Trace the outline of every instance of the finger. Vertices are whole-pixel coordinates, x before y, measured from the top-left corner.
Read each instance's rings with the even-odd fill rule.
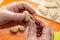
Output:
[[[48,24],[42,20],[38,18],[36,18],[35,22],[37,26],[37,37],[39,37],[43,34],[42,33],[43,28],[47,26]]]
[[[12,4],[9,4],[9,6],[7,6],[10,12],[11,9],[11,12],[15,12],[14,11]],[[11,7],[10,8],[10,6],[11,6]]]
[[[30,5],[28,3],[20,3],[20,2],[12,3],[6,6],[6,9],[10,10],[10,11],[14,11],[14,12],[20,12],[21,10],[23,11],[26,10],[32,14],[35,14],[35,11],[34,8]],[[11,9],[14,9],[14,10]],[[15,10],[15,11],[14,11]]]
[[[42,31],[42,36],[41,36],[43,40],[51,40],[51,34],[50,36],[51,32],[50,26],[46,26],[48,27],[44,27]]]
[[[51,30],[49,26],[48,27],[44,27],[42,31],[42,35],[37,39],[42,40],[49,40],[54,39],[50,37],[52,37],[51,34]]]
[[[21,13],[16,13],[5,10],[1,13],[4,13],[1,15],[3,15],[10,20],[15,21],[20,21],[25,19],[25,14]]]
[[[29,14],[33,14],[32,15],[36,13],[34,8],[32,7],[33,6],[27,3],[24,3],[24,8],[29,12],[31,13]]]
[[[28,36],[28,40],[36,40],[36,26],[34,22],[30,21],[29,24]]]
[[[25,18],[25,14],[21,13],[11,13],[9,18],[11,19],[9,20],[18,21],[23,21]]]
[[[10,16],[6,13],[5,12],[4,10],[0,10],[0,25],[2,25],[9,22],[10,21],[8,17]]]
[[[40,37],[42,37],[39,39],[44,40],[50,40],[51,38],[51,34],[50,36],[51,32],[51,29],[49,25],[45,22],[40,19],[36,18],[36,24],[37,24],[41,27],[42,33]],[[39,34],[39,33],[38,32],[38,34]]]
[[[54,40],[54,33],[52,29],[51,30],[51,40]]]
[[[15,13],[19,12],[19,10],[16,5],[18,3],[16,2],[12,3],[11,3],[5,6],[4,9],[14,12],[17,12]]]
[[[27,10],[27,11],[31,13],[29,14],[35,14],[35,11],[33,7],[31,7],[33,6],[25,2],[23,3],[18,2],[16,5],[20,10]]]
[[[35,23],[41,27],[42,28],[43,28],[49,24],[44,21],[38,18],[35,18]]]

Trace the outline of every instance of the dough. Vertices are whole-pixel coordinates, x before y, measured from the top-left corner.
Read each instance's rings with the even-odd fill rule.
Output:
[[[56,0],[57,3],[60,7],[60,0]]]
[[[25,31],[26,28],[23,26],[19,26],[19,29],[21,32]]]
[[[41,5],[40,4],[38,9],[42,14],[42,15],[46,16],[48,13],[48,9]]]
[[[16,27],[12,27],[8,30],[12,33],[17,33],[19,28],[19,26],[14,26]]]
[[[60,18],[60,6],[58,9],[57,7],[57,12]]]
[[[59,22],[60,24],[60,7],[58,8],[57,9],[58,17],[57,22]]]
[[[47,2],[51,2],[55,0],[53,0],[44,0]]]
[[[30,13],[26,11],[22,12],[26,15],[26,19],[24,20],[28,21],[26,20],[31,21],[35,21],[34,17],[30,14],[28,14]]]
[[[57,8],[58,6],[56,2],[45,2],[43,3],[44,7],[51,8]]]
[[[51,19],[52,20],[56,20],[58,16],[57,10],[55,9],[49,9],[49,15]]]

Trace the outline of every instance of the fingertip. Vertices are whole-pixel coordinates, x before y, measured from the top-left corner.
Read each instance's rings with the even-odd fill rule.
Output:
[[[33,6],[26,2],[22,4],[24,4],[25,11],[26,9],[31,15],[32,13],[32,15],[36,13],[33,7]]]

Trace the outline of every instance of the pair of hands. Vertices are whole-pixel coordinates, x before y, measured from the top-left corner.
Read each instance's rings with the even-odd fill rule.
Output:
[[[12,3],[5,6],[1,8],[0,9],[0,25],[6,24],[7,23],[12,20],[15,21],[21,21],[25,19],[25,14],[23,14],[23,11],[27,10],[30,14],[34,15],[36,13],[34,9],[33,10],[32,6],[26,3],[25,3],[15,2],[17,3]],[[40,37],[36,37],[37,39],[38,40],[53,40],[53,36],[54,36],[53,32],[50,27],[47,23],[37,18],[35,18],[35,23],[39,25],[42,29],[42,33]],[[41,30],[41,29],[40,28],[40,30]],[[39,33],[38,32],[38,34],[39,34]]]

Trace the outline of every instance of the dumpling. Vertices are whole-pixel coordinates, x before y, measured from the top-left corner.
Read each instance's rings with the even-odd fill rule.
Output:
[[[49,15],[51,19],[52,20],[56,20],[58,16],[57,10],[55,9],[49,9]]]
[[[51,2],[55,0],[53,0],[44,0],[47,2]]]
[[[40,4],[38,9],[44,17],[45,16],[48,14],[48,9],[41,5]]]
[[[60,7],[60,0],[56,0],[57,3]]]
[[[43,3],[44,7],[51,8],[57,8],[58,6],[56,2],[45,2]]]

